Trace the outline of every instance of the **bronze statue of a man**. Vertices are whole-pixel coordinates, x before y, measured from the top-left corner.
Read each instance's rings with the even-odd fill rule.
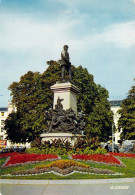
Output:
[[[61,59],[60,63],[62,71],[61,75],[62,77],[63,82],[65,79],[65,70],[67,70],[69,74],[69,79],[71,82],[71,65],[69,57],[68,48],[68,46],[66,45],[63,46],[63,51],[61,53]]]

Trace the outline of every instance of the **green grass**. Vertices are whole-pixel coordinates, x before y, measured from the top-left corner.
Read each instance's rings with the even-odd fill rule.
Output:
[[[127,166],[125,167],[120,167],[105,165],[93,163],[87,162],[83,162],[86,164],[95,168],[109,169],[117,173],[124,173],[124,175],[103,175],[95,175],[85,174],[75,173],[69,176],[60,176],[50,173],[48,173],[40,175],[28,176],[1,176],[1,178],[10,179],[52,179],[50,180],[59,179],[100,179],[117,178],[122,178],[135,177],[135,159],[123,158],[119,159]],[[42,162],[35,164],[13,167],[1,169],[1,175],[8,174],[9,174],[14,171],[25,170],[33,168],[38,165],[44,164],[48,164],[49,162],[49,161],[47,162]],[[0,167],[5,161],[5,159],[0,159]],[[67,159],[67,156],[63,156],[62,159]]]
[[[1,173],[0,175],[10,174],[11,172],[16,171],[24,170],[31,169],[37,166],[37,165],[48,164],[51,162],[50,161],[44,162],[43,162],[32,164],[25,165],[21,166],[13,167],[5,168],[1,168],[0,174]],[[3,165],[6,159],[0,159],[0,166],[2,166],[2,163]]]
[[[119,176],[117,177],[135,177],[135,159],[124,158],[120,158],[120,160],[127,166],[125,167],[120,167],[114,166],[104,165],[100,164],[92,163],[85,162],[85,164],[87,164],[93,167],[97,168],[108,169],[114,171],[116,173],[122,173],[125,175]]]

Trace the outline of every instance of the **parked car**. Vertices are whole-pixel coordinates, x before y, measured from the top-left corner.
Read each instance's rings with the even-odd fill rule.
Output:
[[[135,140],[126,140],[122,142],[122,146],[119,151],[125,153],[133,152],[133,145],[135,144]]]
[[[112,152],[112,144],[109,143],[111,142],[108,142],[104,144],[103,149],[104,147],[107,151],[108,152]],[[119,145],[118,145],[114,143],[113,144],[113,148],[114,148],[113,152],[119,152]]]
[[[4,148],[0,150],[0,153],[6,153],[15,152],[13,148]]]
[[[15,152],[25,152],[26,148],[27,147],[15,147],[13,148]]]
[[[113,152],[119,152],[119,148],[118,145],[114,144],[113,145]],[[112,152],[112,145],[109,144],[108,147],[108,151],[111,152]]]

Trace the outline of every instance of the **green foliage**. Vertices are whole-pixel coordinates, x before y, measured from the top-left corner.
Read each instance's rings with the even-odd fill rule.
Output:
[[[106,149],[98,147],[96,151],[95,150],[95,154],[106,154],[107,153]]]
[[[67,150],[71,148],[71,143],[66,139],[62,139],[58,138],[60,139],[55,139],[50,141],[48,140],[49,141],[40,142],[40,141],[38,138],[32,142],[31,145],[32,149],[34,146],[35,148],[38,147],[41,151],[41,149],[56,148],[62,148]]]
[[[100,143],[98,137],[94,138],[87,138],[89,137],[84,138],[78,137],[78,138],[72,147],[71,143],[66,139],[57,139],[49,141],[41,142],[40,141],[38,138],[31,143],[31,148],[27,149],[26,149],[25,153],[29,153],[30,154],[34,153],[39,154],[55,154],[59,155],[78,154],[104,154],[108,152],[105,149],[98,147]]]
[[[25,151],[26,154],[43,154],[46,152],[44,150],[44,152],[38,148],[37,147],[33,147],[31,148],[27,148]],[[43,152],[44,153],[42,153],[42,152]]]
[[[84,149],[78,149],[80,148],[74,149],[74,148],[67,153],[71,155],[74,154],[81,154],[79,155],[84,154],[88,154],[86,155],[93,154],[106,154],[107,153],[106,149],[101,148],[99,147],[95,150],[91,149],[91,147],[87,147]]]
[[[92,138],[91,136],[90,138],[86,136],[86,138],[84,138],[78,137],[78,138],[74,144],[73,148],[76,150],[77,148],[78,150],[78,148],[83,150],[87,147],[89,147],[91,149],[95,149],[99,146],[100,142],[98,137],[93,138],[95,137]]]
[[[20,82],[14,82],[9,86],[9,90],[11,90],[11,94],[13,98],[13,102],[17,108],[17,113],[20,113],[20,117],[17,118],[17,122],[20,126],[19,127],[19,131],[21,131],[22,140],[23,142],[27,141],[30,142],[40,135],[46,128],[44,120],[44,111],[47,110],[53,106],[53,94],[51,90],[50,91],[50,86],[54,84],[57,81],[61,80],[61,72],[60,65],[56,62],[51,60],[47,62],[49,66],[43,74],[41,74],[38,72],[32,73],[34,72],[30,71],[20,78]],[[108,97],[108,91],[104,88],[99,85],[96,85],[93,80],[93,75],[89,74],[86,68],[82,68],[82,65],[76,68],[72,64],[73,82],[81,91],[77,98],[78,104],[77,102],[78,111],[83,111],[85,114],[85,119],[87,123],[86,128],[86,135],[90,137],[99,137],[103,141],[107,140],[111,134],[113,119],[113,115],[111,111],[109,103],[107,99]],[[7,133],[10,140],[17,143],[20,138],[16,139],[17,137],[15,128],[12,129],[12,125],[14,120],[14,116],[12,123],[7,122],[12,120],[12,115],[7,118],[6,127]]]
[[[12,136],[12,141],[15,142],[19,142],[17,143],[21,142],[23,143],[27,137],[27,135],[25,131],[26,130],[22,130],[21,119],[21,114],[20,112],[14,113],[14,112],[10,114],[9,113],[8,120],[5,120],[5,127],[8,137],[7,135],[7,139],[10,139]]]
[[[118,111],[121,116],[120,117],[119,121],[118,122],[118,126],[120,130],[122,127],[121,139],[128,140],[134,140],[135,138],[135,86],[132,86],[132,87],[128,94],[128,97],[124,100],[123,101],[121,105],[121,109]]]
[[[94,149],[93,151],[90,147],[86,147],[83,151],[84,154],[94,154]]]
[[[68,151],[64,148],[59,147],[59,148],[54,147],[50,148],[44,148],[40,149],[36,147],[31,148],[27,149],[26,149],[25,153],[30,154],[34,154],[32,153],[37,154],[52,154],[63,155],[67,155],[68,153]]]
[[[106,175],[98,175],[84,174],[76,173],[72,175],[66,176],[60,177],[62,176],[55,175],[51,173],[38,175],[26,176],[1,176],[2,179],[48,179],[70,179],[99,179],[116,178],[126,178],[135,177],[135,159],[126,158],[122,158],[121,161],[127,166],[125,167],[119,167],[107,165],[99,164],[88,162],[84,162],[84,164],[86,164],[90,166],[90,167],[97,168],[108,169],[113,171],[117,173],[122,173],[125,175],[118,175],[114,176]],[[34,164],[20,166],[16,167],[12,167],[5,169],[1,169],[0,175],[10,174],[15,171],[27,170],[30,169],[34,168],[39,165],[49,164],[50,162],[42,162]],[[0,159],[0,165],[2,165],[5,161],[7,159]]]
[[[60,155],[75,154],[105,154],[108,152],[104,149],[99,147],[95,150],[93,150],[89,147],[87,147],[83,150],[84,149],[78,149],[80,148],[74,149],[75,148],[67,150],[64,148],[59,147],[59,148],[52,147],[52,148],[41,149],[41,150],[38,148],[34,148],[36,147],[32,148],[26,149],[25,153],[31,154],[35,153],[33,154],[55,154]]]

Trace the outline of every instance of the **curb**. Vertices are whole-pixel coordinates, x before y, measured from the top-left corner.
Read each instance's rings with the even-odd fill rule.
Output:
[[[84,180],[86,179],[82,180],[28,180],[12,179],[0,179],[0,183],[3,184],[15,184],[24,185],[22,184],[27,185],[42,185],[46,184],[47,186],[47,184],[52,185],[52,184],[59,185],[63,185],[61,184],[66,185],[66,184],[68,185],[81,184],[85,185],[83,184],[106,184],[123,183],[133,183],[135,182],[135,178],[120,178],[116,179],[94,179]]]

